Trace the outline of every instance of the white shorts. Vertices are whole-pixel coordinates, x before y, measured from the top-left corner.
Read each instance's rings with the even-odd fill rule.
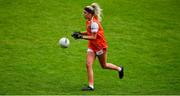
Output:
[[[98,55],[102,55],[104,53],[103,49],[100,50],[96,52],[94,51],[90,48],[89,49],[88,47],[87,52],[95,52],[97,56]]]

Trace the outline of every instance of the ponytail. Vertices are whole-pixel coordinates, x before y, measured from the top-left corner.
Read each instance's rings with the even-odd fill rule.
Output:
[[[87,6],[83,9],[89,13],[93,14],[95,19],[96,19],[100,22],[102,19],[101,14],[102,16],[102,10],[98,4],[97,3],[93,3],[89,6]]]
[[[102,10],[98,4],[96,3],[92,3],[91,6],[93,7],[94,11],[94,15],[97,20],[98,18],[98,21],[101,21],[102,19],[101,14],[102,16]]]

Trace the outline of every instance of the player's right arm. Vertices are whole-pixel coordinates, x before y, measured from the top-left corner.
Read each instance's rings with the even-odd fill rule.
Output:
[[[81,31],[82,36],[83,35],[87,35],[87,31]]]

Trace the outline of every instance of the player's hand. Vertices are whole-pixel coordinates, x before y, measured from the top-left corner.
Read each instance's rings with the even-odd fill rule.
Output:
[[[78,31],[74,31],[76,32],[73,32],[71,36],[75,39],[82,39],[83,35]]]
[[[71,36],[75,39],[78,39],[80,32],[74,31],[76,32],[73,32]]]

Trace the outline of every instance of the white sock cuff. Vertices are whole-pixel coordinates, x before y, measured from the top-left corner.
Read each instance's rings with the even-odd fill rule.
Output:
[[[90,85],[88,86],[94,89],[94,86],[92,85]]]

